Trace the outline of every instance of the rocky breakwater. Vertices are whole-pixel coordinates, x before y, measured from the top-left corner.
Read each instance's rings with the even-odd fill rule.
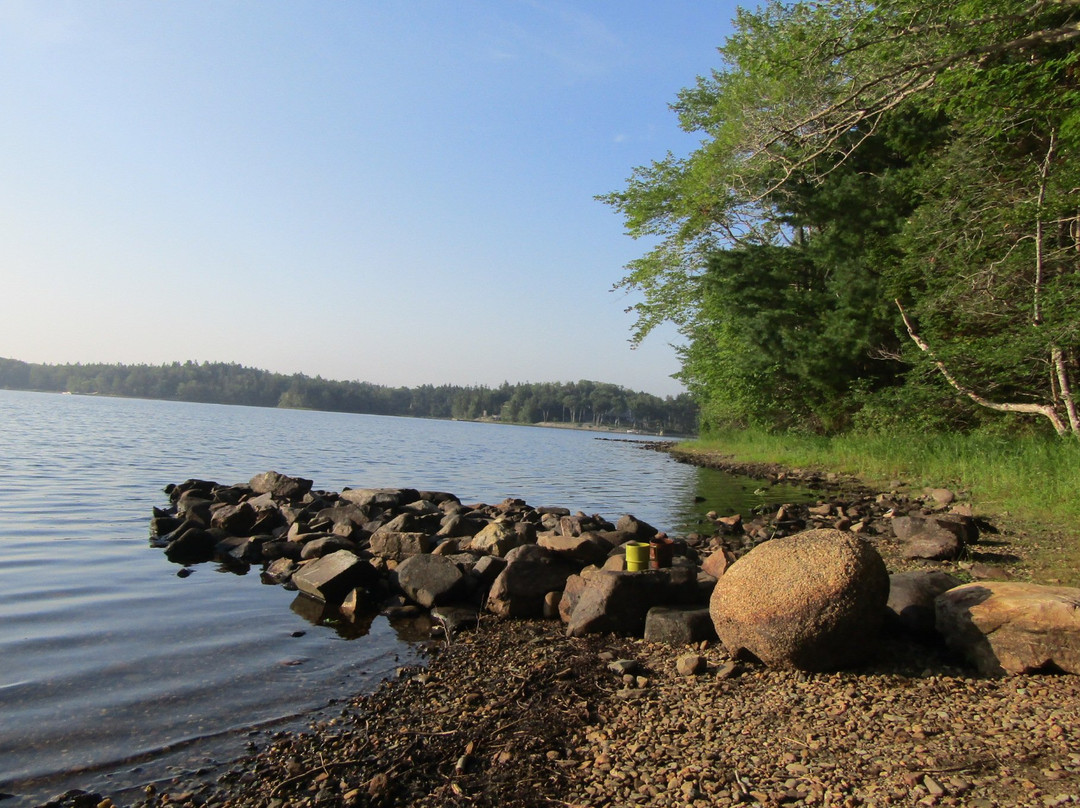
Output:
[[[235,486],[194,479],[166,488],[172,506],[154,511],[151,540],[174,562],[186,565],[212,560],[245,567],[259,565],[263,582],[285,586],[352,619],[379,611],[393,615],[428,610],[448,635],[476,624],[482,611],[503,618],[561,618],[570,637],[607,632],[680,646],[721,639],[731,653],[781,668],[830,671],[870,661],[881,637],[889,632],[949,646],[981,672],[992,675],[1038,671],[1080,672],[1080,590],[1001,581],[964,582],[980,575],[1006,575],[1003,569],[978,561],[979,523],[940,488],[917,496],[860,493],[804,505],[786,505],[746,516],[709,514],[714,530],[674,539],[628,514],[615,521],[558,507],[533,507],[516,498],[495,505],[462,503],[454,494],[405,488],[316,491],[311,482],[270,471]],[[628,571],[627,548],[648,545],[654,558],[653,569]]]

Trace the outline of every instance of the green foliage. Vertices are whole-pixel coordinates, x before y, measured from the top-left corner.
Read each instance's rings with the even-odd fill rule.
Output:
[[[888,401],[902,409],[889,420],[927,421],[919,403],[946,390],[992,404],[1027,406],[1064,424],[1069,382],[1080,375],[1080,90],[1076,44],[1080,39],[1080,1],[946,0],[942,2],[830,0],[787,4],[774,1],[738,15],[735,32],[720,49],[722,67],[681,92],[673,106],[685,131],[702,134],[701,146],[686,157],[671,155],[635,172],[624,190],[601,197],[623,215],[630,235],[652,239],[656,246],[630,265],[619,287],[640,292],[635,341],[666,319],[686,336],[681,377],[701,404],[705,425],[756,424],[830,431],[882,421]],[[953,426],[973,428],[987,415],[955,402],[938,410]],[[911,338],[892,300],[901,300],[923,343]],[[944,366],[951,376],[929,382]]]
[[[332,381],[300,374],[283,375],[230,363],[175,362],[167,365],[42,365],[0,358],[0,388],[80,393],[200,402],[420,417],[499,420],[517,423],[588,423],[599,426],[690,434],[696,432],[697,408],[687,394],[663,398],[605,383],[593,382],[502,384],[499,388],[425,385],[414,388],[394,388],[356,381]]]

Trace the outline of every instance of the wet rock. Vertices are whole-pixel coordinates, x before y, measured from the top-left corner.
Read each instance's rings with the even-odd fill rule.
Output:
[[[333,604],[340,604],[349,591],[355,588],[369,588],[375,584],[378,578],[378,573],[367,561],[346,550],[341,550],[310,562],[293,574],[292,581],[302,593],[322,601]]]
[[[733,565],[716,584],[709,606],[718,637],[733,654],[747,652],[769,666],[816,670],[831,670],[864,661],[881,625],[890,587],[883,559],[868,542],[848,533],[823,528],[760,544]]]
[[[202,563],[213,559],[216,546],[219,540],[215,535],[198,527],[189,527],[180,531],[169,542],[164,551],[169,561],[184,565]]]
[[[984,582],[963,585],[945,592],[936,599],[936,626],[950,647],[966,656],[983,674],[994,676],[1049,670],[1080,673],[1080,589],[1011,582]]]

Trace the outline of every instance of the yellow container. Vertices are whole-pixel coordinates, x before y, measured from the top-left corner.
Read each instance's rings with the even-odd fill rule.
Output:
[[[639,571],[648,569],[650,554],[650,545],[647,543],[631,541],[625,544],[626,562],[626,569],[629,571]]]

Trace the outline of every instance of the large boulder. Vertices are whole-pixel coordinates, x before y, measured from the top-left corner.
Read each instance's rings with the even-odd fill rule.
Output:
[[[452,603],[459,599],[465,590],[465,577],[457,565],[447,556],[426,554],[411,556],[400,563],[396,569],[397,584],[407,597],[425,608]]]
[[[869,644],[876,640],[883,618],[889,590],[889,580],[885,565],[877,551],[867,542],[850,533],[831,529],[819,529],[765,542],[734,563],[716,583],[710,601],[710,612],[718,636],[731,653],[747,652],[769,666],[810,670],[832,670],[863,661]]]
[[[985,675],[1017,674],[1048,670],[1080,674],[1080,589],[1011,582],[980,582],[956,587],[940,595],[935,602],[937,628],[951,648],[963,654]]]
[[[583,588],[575,583],[572,608],[560,606],[560,614],[568,612],[567,631],[568,636],[581,636],[591,633],[615,633],[636,636],[643,636],[648,611],[655,606],[693,603],[698,593],[695,570],[685,567],[672,567],[663,569],[632,572],[598,571],[586,578]]]

